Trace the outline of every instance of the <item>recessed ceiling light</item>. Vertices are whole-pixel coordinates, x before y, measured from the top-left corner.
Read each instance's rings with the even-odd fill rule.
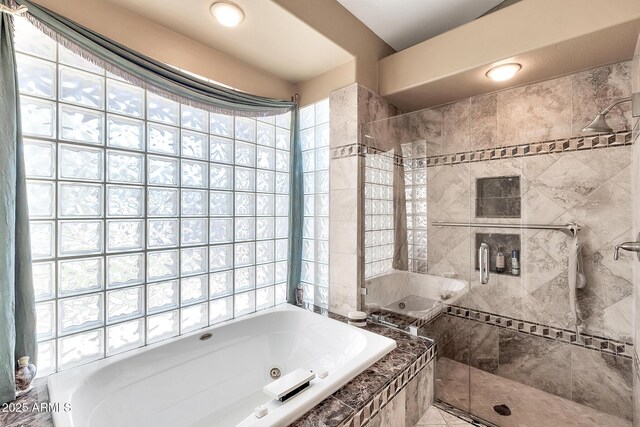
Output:
[[[225,1],[221,1],[212,4],[210,8],[210,12],[217,20],[222,25],[228,27],[234,27],[240,24],[244,19],[244,13],[240,7],[233,3]]]
[[[495,81],[504,81],[512,78],[522,68],[520,64],[516,63],[508,63],[491,68],[486,74],[487,77]]]

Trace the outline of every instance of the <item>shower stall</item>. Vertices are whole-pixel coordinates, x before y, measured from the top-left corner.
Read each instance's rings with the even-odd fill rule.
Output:
[[[633,317],[635,253],[622,251],[614,261],[615,246],[637,240],[632,211],[636,185],[634,175],[634,132],[637,128],[630,101],[616,102],[632,96],[633,62],[627,61],[362,125],[361,140],[365,154],[365,248],[364,309],[377,321],[432,337],[437,341],[436,402],[498,426],[581,425],[632,426],[633,408],[634,321]],[[588,128],[598,113],[605,113],[608,130]]]

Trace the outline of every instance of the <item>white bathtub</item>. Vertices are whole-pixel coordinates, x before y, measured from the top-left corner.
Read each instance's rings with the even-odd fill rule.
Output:
[[[284,303],[277,307],[158,344],[52,375],[48,382],[51,403],[71,403],[72,411],[52,413],[56,427],[148,427],[261,426],[285,426],[301,416],[369,366],[396,347],[395,341]],[[324,379],[315,378],[309,387],[283,403],[271,399],[261,389],[272,381],[268,371],[273,367],[279,367],[284,375],[298,368],[314,371],[327,370],[328,376]],[[268,405],[269,414],[259,419],[252,413],[258,405]],[[198,338],[207,331],[213,336],[203,342]]]
[[[365,306],[367,310],[372,311],[381,308],[414,317],[423,317],[436,314],[440,306],[444,304],[453,304],[462,296],[467,285],[465,281],[439,276],[396,270],[367,280],[365,284],[367,291],[365,299]]]

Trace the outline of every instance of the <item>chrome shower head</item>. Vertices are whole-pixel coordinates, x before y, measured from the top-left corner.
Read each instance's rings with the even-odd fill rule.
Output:
[[[589,125],[582,129],[582,132],[587,133],[610,133],[614,130],[607,124],[605,116],[607,114],[598,113],[595,118]]]
[[[617,99],[616,100],[596,115],[594,119],[589,125],[582,129],[582,133],[612,133],[613,129],[607,124],[605,116],[610,112],[613,107],[617,105],[622,103],[631,101],[631,97]]]

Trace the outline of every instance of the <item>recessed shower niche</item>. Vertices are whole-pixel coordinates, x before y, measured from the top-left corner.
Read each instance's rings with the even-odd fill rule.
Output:
[[[512,270],[512,251],[516,250],[521,254],[521,241],[520,234],[485,233],[475,233],[475,245],[476,249],[475,253],[477,254],[481,244],[486,243],[489,247],[489,271],[493,273],[500,274],[513,275]],[[496,256],[501,249],[504,256],[504,271],[498,272],[496,268]],[[478,257],[475,257],[475,270],[479,270]]]
[[[520,176],[506,176],[504,177],[494,177],[478,178],[476,182],[476,218],[521,218],[521,201],[520,180]]]

